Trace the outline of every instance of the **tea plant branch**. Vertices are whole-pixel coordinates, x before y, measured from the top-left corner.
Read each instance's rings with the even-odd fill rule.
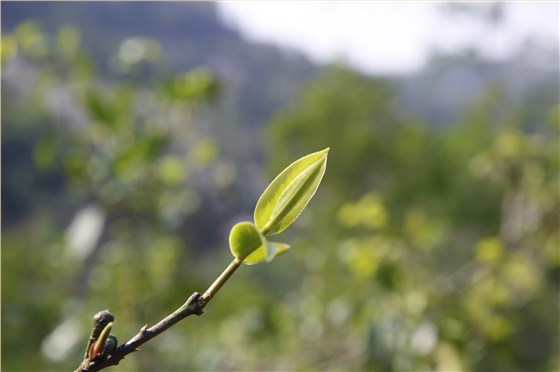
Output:
[[[233,274],[237,269],[244,261],[235,258],[229,265],[201,297],[201,303],[205,306],[215,295]]]
[[[325,172],[328,148],[299,159],[282,171],[266,189],[257,203],[254,213],[255,223],[243,222],[236,224],[230,232],[229,243],[234,259],[202,295],[195,291],[185,303],[168,316],[149,328],[147,324],[130,340],[119,346],[117,338],[111,333],[115,317],[106,309],[94,315],[94,326],[90,335],[83,360],[75,372],[92,372],[116,365],[129,354],[139,350],[138,347],[157,336],[188,316],[195,315],[203,315],[205,307],[231,277],[241,264],[250,265],[270,261],[290,248],[287,244],[269,241],[267,237],[281,232],[291,225],[304,209],[316,191]]]
[[[172,313],[148,329],[146,324],[135,336],[125,343],[117,347],[105,358],[100,357],[104,354],[92,355],[90,351],[86,350],[86,354],[80,366],[75,372],[91,372],[100,370],[117,364],[129,354],[139,350],[138,347],[167,330],[169,328],[190,315],[202,315],[205,307],[215,295],[229,279],[242,262],[235,258],[219,277],[217,278],[202,296],[196,291],[188,298],[186,302]],[[94,318],[94,326],[88,347],[89,349],[100,335],[100,330],[113,321],[114,317],[107,309],[98,313]]]

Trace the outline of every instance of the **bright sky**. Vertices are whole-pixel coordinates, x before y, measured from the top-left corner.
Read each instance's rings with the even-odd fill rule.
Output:
[[[220,1],[218,6],[225,21],[236,28],[248,39],[279,44],[300,50],[315,62],[328,62],[339,58],[368,73],[385,74],[413,72],[422,67],[433,50],[453,51],[473,44],[484,55],[493,59],[500,59],[511,55],[528,36],[532,35],[558,48],[559,42],[559,2],[509,2],[505,4],[504,23],[497,27],[465,16],[453,15],[442,10],[443,3],[437,2],[297,1]],[[477,3],[478,7],[488,7],[490,3]]]

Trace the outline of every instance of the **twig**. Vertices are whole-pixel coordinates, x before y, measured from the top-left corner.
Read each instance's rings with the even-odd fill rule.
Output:
[[[175,324],[185,318],[191,315],[202,315],[205,307],[240,265],[243,262],[235,258],[218,278],[213,283],[203,295],[196,292],[192,294],[182,306],[156,324],[149,328],[145,324],[135,336],[125,343],[119,346],[112,352],[98,356],[91,357],[89,348],[95,341],[106,324],[114,319],[113,315],[107,310],[97,313],[94,319],[95,324],[88,342],[84,359],[75,372],[91,372],[100,370],[117,364],[129,354],[139,350],[138,347],[153,338],[162,333]]]

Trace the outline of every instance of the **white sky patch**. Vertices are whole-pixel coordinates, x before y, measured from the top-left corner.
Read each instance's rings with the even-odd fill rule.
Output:
[[[341,59],[362,70],[372,73],[400,73],[413,72],[421,68],[435,49],[450,52],[472,45],[488,58],[498,59],[505,58],[516,52],[523,41],[531,35],[558,45],[559,21],[559,4],[555,2],[517,2],[505,4],[505,22],[496,28],[464,16],[452,16],[441,10],[442,2],[374,2],[268,1],[261,2],[249,1],[218,1],[220,13],[227,23],[236,28],[249,40],[270,42],[300,50],[316,62],[323,63]]]

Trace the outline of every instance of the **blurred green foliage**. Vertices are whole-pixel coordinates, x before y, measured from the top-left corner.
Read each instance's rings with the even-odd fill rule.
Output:
[[[499,87],[491,89],[455,122],[436,130],[400,111],[390,81],[370,78],[337,66],[325,70],[292,107],[278,113],[267,127],[266,149],[271,177],[303,154],[331,146],[328,171],[312,206],[297,220],[290,240],[293,249],[272,264],[241,268],[209,306],[204,316],[183,321],[126,358],[115,370],[558,370],[559,213],[559,106],[540,113],[538,122],[525,120],[528,105],[508,106]],[[122,67],[119,79],[107,81],[80,46],[80,32],[65,26],[55,36],[43,32],[38,24],[29,22],[2,36],[2,159],[2,366],[4,370],[70,370],[80,363],[95,312],[107,307],[117,316],[112,330],[122,342],[130,338],[146,323],[154,323],[182,304],[193,291],[203,291],[230,261],[226,232],[216,228],[226,212],[232,220],[239,211],[208,208],[208,200],[230,200],[236,172],[216,135],[220,129],[208,119],[221,86],[205,67],[174,75],[158,74],[146,79],[143,70],[157,71],[158,42],[140,37],[124,41],[113,62]]]
[[[333,153],[324,187],[306,229],[314,231],[293,245],[306,246],[309,255],[301,259],[311,268],[305,278],[315,284],[312,290],[304,288],[298,296],[315,300],[316,354],[326,357],[325,366],[336,369],[401,370],[558,370],[558,318],[559,240],[559,138],[558,107],[552,107],[541,115],[539,123],[524,123],[522,114],[526,107],[508,107],[498,87],[489,90],[459,119],[444,130],[432,131],[425,124],[403,117],[395,106],[387,83],[355,74],[343,68],[333,67],[309,87],[296,106],[278,115],[269,129],[269,153],[274,167],[286,161],[285,153],[330,145]],[[530,133],[525,126],[533,128],[537,124],[538,130]],[[320,369],[311,357],[309,363]]]

